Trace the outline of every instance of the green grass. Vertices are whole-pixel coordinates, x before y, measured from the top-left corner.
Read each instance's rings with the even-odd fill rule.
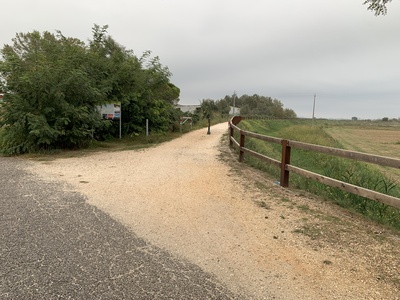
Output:
[[[110,152],[132,150],[138,150],[152,147],[176,138],[183,135],[180,133],[170,133],[166,134],[153,134],[148,136],[142,135],[127,137],[120,139],[112,139],[105,141],[98,141],[94,140],[90,142],[89,146],[85,148],[74,150],[66,150],[62,149],[48,150],[35,153],[29,153],[21,155],[21,157],[31,158],[39,160],[52,160],[62,158],[79,157],[105,151]]]
[[[391,179],[385,176],[377,166],[351,160],[303,150],[291,149],[291,164],[298,167],[329,177],[400,198],[400,187]],[[337,148],[343,148],[339,141],[334,140],[324,129],[334,126],[349,126],[350,121],[315,121],[313,125],[310,120],[257,120],[251,121],[244,120],[238,126],[243,129],[265,135],[314,144]],[[344,192],[338,189],[327,186],[320,183],[291,173],[290,178],[290,187],[305,190],[326,199],[330,200],[347,209],[358,212],[371,219],[394,228],[400,229],[400,210],[372,200]],[[246,137],[245,147],[280,161],[281,157],[281,145],[269,143],[252,138]],[[280,179],[280,170],[273,166],[249,155],[245,155],[245,162],[250,165],[266,172],[276,179]],[[374,126],[381,126],[388,125],[379,123]],[[353,124],[360,127],[364,123]]]
[[[59,158],[77,157],[87,155],[93,153],[105,151],[111,152],[114,151],[137,150],[152,147],[157,145],[174,139],[180,137],[184,134],[199,129],[208,127],[208,120],[202,119],[191,126],[189,123],[182,125],[182,133],[179,129],[174,132],[160,133],[150,133],[149,136],[132,134],[124,137],[122,139],[116,138],[100,141],[93,140],[89,143],[88,147],[75,150],[55,149],[49,150],[45,150],[35,153],[22,154],[22,157],[27,157],[42,160],[51,160]],[[210,120],[212,125],[228,121],[228,117],[214,117]],[[4,129],[0,127],[0,146],[1,144],[1,140]],[[179,128],[179,124],[177,124],[173,127]],[[0,155],[2,153],[0,148]]]
[[[110,139],[103,141],[97,141],[95,140],[91,141],[87,147],[75,150],[56,149],[50,150],[45,150],[35,153],[29,153],[21,155],[22,157],[33,158],[40,160],[50,160],[58,158],[77,157],[103,151],[113,152],[114,151],[137,150],[151,147],[174,139],[179,137],[186,133],[199,129],[208,127],[208,120],[202,119],[191,126],[189,123],[182,125],[182,133],[179,129],[179,124],[174,127],[178,128],[175,132],[158,133],[150,133],[149,136],[132,134],[132,135],[125,136],[121,139],[117,138]],[[228,117],[216,117],[211,119],[211,125],[217,124],[223,122],[228,122]],[[0,128],[0,143],[1,141],[2,133],[4,129]],[[0,156],[2,153],[0,148]]]

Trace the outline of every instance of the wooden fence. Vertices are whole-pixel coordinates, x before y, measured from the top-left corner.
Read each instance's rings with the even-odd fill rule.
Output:
[[[277,167],[281,169],[280,182],[281,187],[289,187],[289,178],[290,172],[303,176],[309,179],[314,180],[326,185],[337,188],[350,193],[380,202],[400,209],[400,198],[395,197],[377,192],[328,177],[291,165],[290,160],[292,148],[305,150],[328,154],[335,156],[342,157],[359,161],[400,169],[400,159],[397,159],[352,151],[310,144],[262,135],[243,130],[236,126],[244,118],[240,116],[235,116],[229,121],[230,133],[230,146],[236,146],[239,150],[239,161],[242,162],[245,153]],[[268,142],[282,145],[282,155],[281,161],[276,160],[262,154],[256,152],[245,147],[245,136]],[[234,137],[235,130],[239,132],[240,140],[236,141]]]

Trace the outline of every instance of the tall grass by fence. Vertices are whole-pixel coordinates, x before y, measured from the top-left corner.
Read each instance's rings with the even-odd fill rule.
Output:
[[[396,184],[371,166],[371,164],[400,169],[400,160],[392,158],[312,144],[263,135],[241,129],[237,125],[243,118],[236,117],[230,120],[230,144],[239,150],[239,161],[243,161],[245,156],[251,160],[253,165],[260,166],[275,176],[279,176],[281,186],[288,187],[290,178],[290,184],[324,196],[332,199],[342,206],[351,206],[360,212],[380,221],[400,228],[400,192]],[[267,126],[273,126],[274,121],[269,121]],[[328,144],[335,145],[335,141],[331,140]],[[317,137],[324,138],[323,134]],[[313,166],[312,171],[308,166]]]

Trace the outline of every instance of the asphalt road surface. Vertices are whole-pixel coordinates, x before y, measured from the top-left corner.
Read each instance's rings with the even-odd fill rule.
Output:
[[[85,198],[78,193],[67,191],[64,187],[38,179],[23,168],[28,162],[14,158],[0,157],[0,299],[243,299],[243,296],[236,295],[229,291],[210,274],[205,273],[197,266],[172,256],[166,251],[153,246],[142,239],[103,212],[85,202]]]

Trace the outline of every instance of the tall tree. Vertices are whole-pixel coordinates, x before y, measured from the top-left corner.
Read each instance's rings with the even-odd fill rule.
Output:
[[[218,100],[215,103],[216,106],[221,115],[228,115],[230,111],[230,104],[229,100],[225,97],[224,99]]]
[[[213,113],[218,111],[218,108],[214,100],[210,99],[203,99],[201,102],[201,109],[202,117],[207,119],[212,117]]]
[[[272,99],[271,97],[262,96],[255,94],[251,96],[247,95],[243,95],[239,97],[237,103],[239,103],[240,110],[242,115],[250,115],[267,116],[275,118],[295,118],[296,116],[295,112],[290,109],[284,109],[282,102],[276,99]]]
[[[160,131],[165,131],[171,129],[173,122],[178,120],[178,116],[176,115],[174,106],[178,101],[180,89],[170,82],[170,78],[171,74],[168,68],[162,65],[158,57],[152,57],[150,51],[146,51],[139,60],[140,68],[140,72],[137,72],[135,78],[136,88],[131,90],[129,98],[124,102],[123,115],[123,119],[124,129],[126,133],[141,132],[145,131],[145,119],[149,120],[150,129],[155,132]]]
[[[171,74],[167,67],[162,66],[158,57],[152,57],[150,52],[146,52],[141,58],[137,58],[132,51],[127,50],[106,33],[108,26],[94,25],[93,36],[88,45],[77,39],[64,37],[60,31],[55,35],[48,32],[40,33],[36,31],[25,34],[17,34],[12,46],[6,44],[1,51],[0,68],[0,90],[5,93],[0,113],[0,124],[4,129],[1,147],[15,153],[32,151],[51,148],[72,148],[85,146],[92,138],[93,134],[110,124],[101,120],[97,107],[102,104],[118,102],[122,104],[125,133],[140,132],[145,128],[144,119],[149,118],[154,131],[163,131],[169,129],[173,119],[177,118],[174,108],[181,90],[170,82]]]
[[[17,34],[12,46],[6,44],[1,52],[3,58],[0,62],[0,72],[2,88],[5,92],[3,107],[0,113],[0,125],[5,125],[5,134],[3,138],[3,147],[8,149],[12,152],[26,152],[45,148],[64,147],[79,147],[86,143],[90,138],[94,128],[100,125],[96,105],[105,100],[93,77],[89,76],[85,44],[76,39],[64,37],[59,31],[56,36],[48,32],[40,33],[36,31],[26,34]]]

